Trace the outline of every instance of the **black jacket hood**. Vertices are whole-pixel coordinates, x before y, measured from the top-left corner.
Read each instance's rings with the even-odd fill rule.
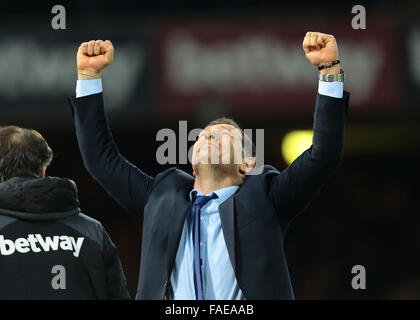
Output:
[[[55,177],[36,178],[32,177],[16,177],[0,183],[0,214],[6,215],[25,220],[54,220],[80,213],[77,187],[74,181],[68,179]]]

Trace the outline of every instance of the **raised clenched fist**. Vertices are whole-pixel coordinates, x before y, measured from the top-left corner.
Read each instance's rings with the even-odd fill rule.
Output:
[[[114,49],[112,43],[108,40],[104,41],[100,40],[91,40],[91,41],[82,43],[78,49],[77,58],[77,66],[79,75],[79,79],[91,79],[96,77],[100,77],[101,71],[113,61]],[[94,77],[91,77],[85,75],[90,75]]]
[[[307,58],[313,65],[318,66],[334,61],[338,59],[338,49],[336,41],[333,35],[323,33],[315,32],[307,32],[303,41],[303,49],[305,53]],[[320,71],[322,73],[339,73],[340,71],[339,64],[334,66]]]

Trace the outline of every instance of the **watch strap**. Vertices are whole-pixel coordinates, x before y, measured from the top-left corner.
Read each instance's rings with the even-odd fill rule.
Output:
[[[320,81],[333,82],[337,81],[344,82],[345,78],[345,74],[343,70],[341,69],[339,74],[319,74],[319,79]]]

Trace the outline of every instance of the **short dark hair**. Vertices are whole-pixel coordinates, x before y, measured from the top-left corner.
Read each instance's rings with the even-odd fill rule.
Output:
[[[255,155],[255,146],[252,140],[249,136],[245,134],[243,130],[237,122],[231,118],[225,117],[221,117],[212,121],[206,125],[206,127],[216,125],[222,124],[226,124],[232,126],[237,129],[241,132],[243,138],[250,143],[251,149],[251,153],[253,154],[244,154],[246,157]]]
[[[39,177],[41,174],[43,166],[47,166],[51,163],[53,156],[53,152],[41,134],[35,130],[17,127],[18,126],[7,126],[3,127],[0,127],[0,183],[14,177],[30,176]]]

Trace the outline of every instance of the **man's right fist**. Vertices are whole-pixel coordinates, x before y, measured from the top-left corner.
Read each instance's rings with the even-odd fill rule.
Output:
[[[111,41],[107,40],[105,42],[101,40],[91,40],[91,41],[82,43],[78,49],[77,58],[78,80],[91,79],[98,77],[99,79],[101,71],[113,61],[114,49]],[[90,75],[94,77],[86,76]]]

